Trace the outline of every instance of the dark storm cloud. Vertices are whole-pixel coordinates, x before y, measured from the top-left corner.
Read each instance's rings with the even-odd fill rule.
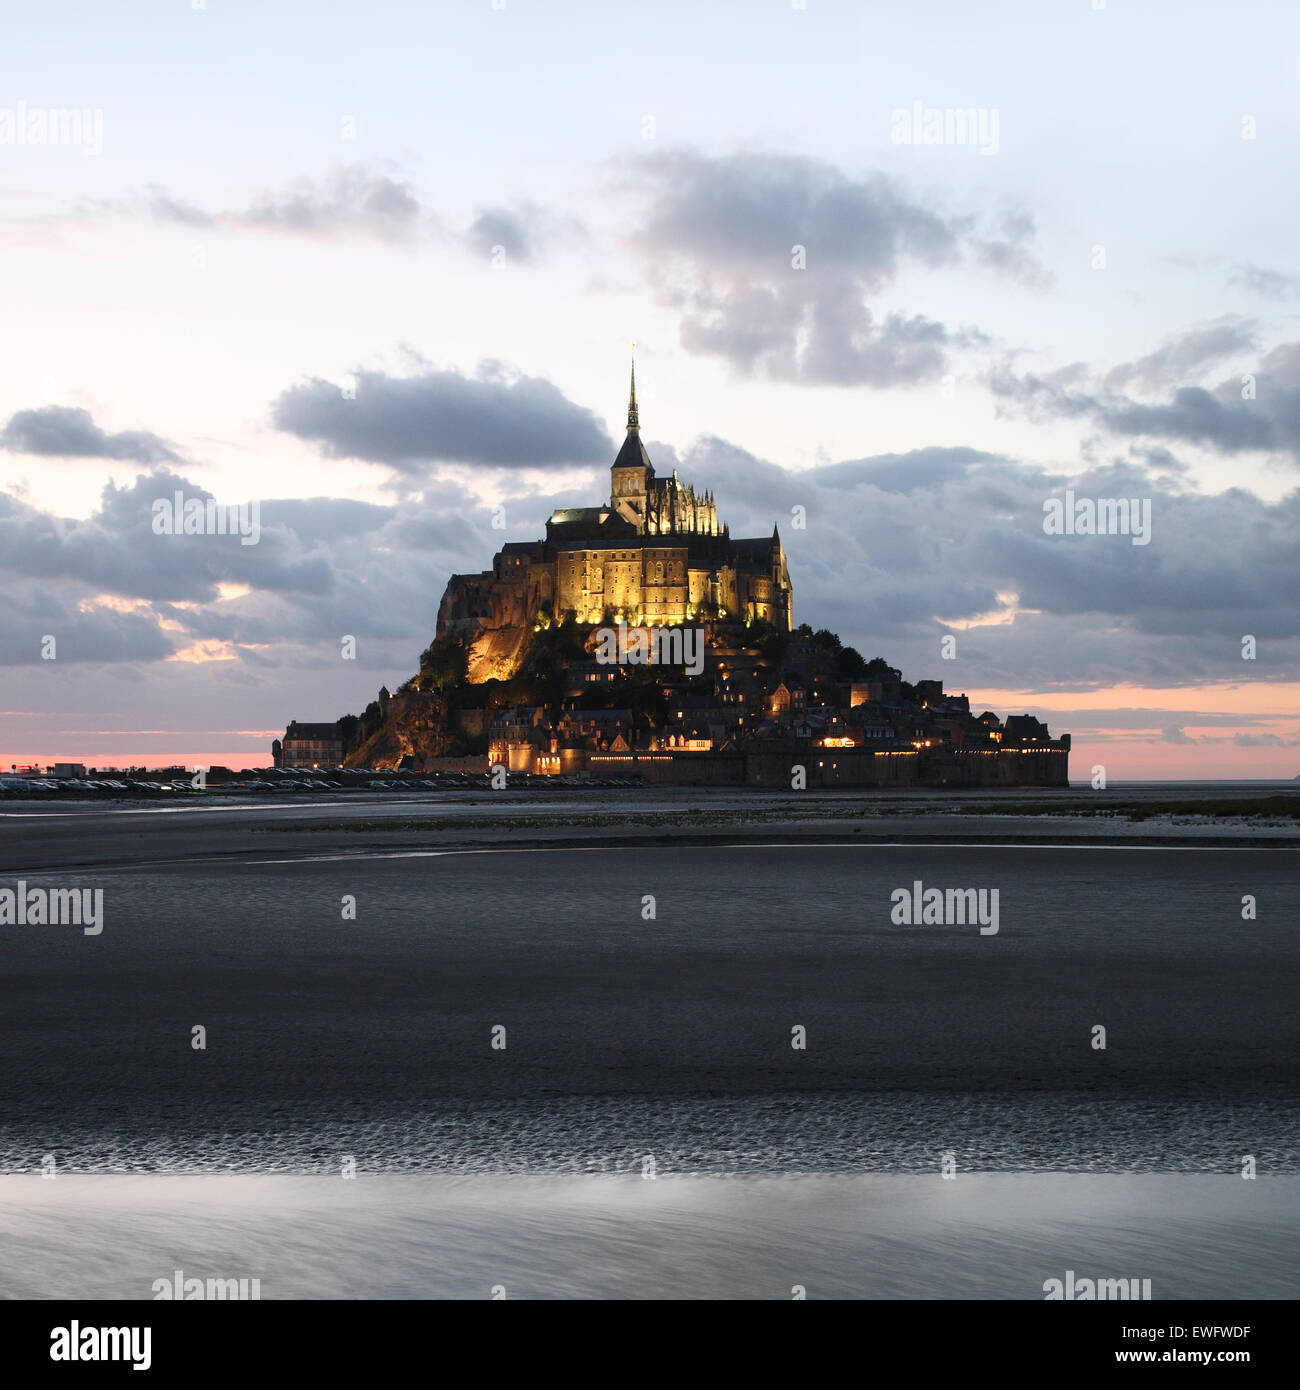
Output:
[[[158,436],[148,431],[126,431],[109,434],[96,425],[89,411],[74,407],[51,406],[15,412],[0,434],[0,447],[9,452],[49,457],[110,459],[148,464],[180,462],[179,456]]]
[[[945,371],[950,349],[985,341],[975,329],[954,329],[923,314],[874,311],[867,301],[893,282],[905,266],[944,267],[970,257],[996,272],[1038,286],[1047,280],[1028,248],[1034,234],[1033,220],[1024,214],[1004,214],[990,231],[981,231],[972,217],[954,217],[927,206],[883,174],[853,179],[831,164],[800,156],[744,154],[712,158],[690,150],[646,156],[634,164],[628,181],[645,196],[647,212],[633,239],[660,300],[680,313],[681,342],[690,351],[721,356],[744,371],[790,381],[883,387],[929,380]]]
[[[989,378],[993,394],[1022,408],[1030,418],[1084,418],[1115,434],[1175,440],[1212,448],[1229,455],[1250,450],[1281,450],[1300,460],[1300,344],[1287,344],[1272,348],[1252,371],[1225,379],[1213,387],[1180,386],[1164,401],[1147,402],[1108,388],[1075,390],[1058,379],[1027,374],[1019,377],[1004,369],[995,370]],[[1138,375],[1141,363],[1115,369],[1123,379]]]
[[[473,379],[451,369],[398,379],[380,372],[358,372],[354,398],[346,399],[339,385],[317,378],[286,390],[274,402],[272,416],[276,428],[318,445],[327,456],[385,464],[404,474],[419,474],[435,462],[454,462],[501,468],[608,462],[615,448],[594,413],[568,400],[552,383],[540,378],[507,375],[498,363],[485,363]]]

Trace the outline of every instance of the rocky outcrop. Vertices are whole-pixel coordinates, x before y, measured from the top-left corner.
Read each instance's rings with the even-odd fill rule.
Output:
[[[470,646],[467,673],[467,680],[476,684],[491,680],[509,680],[516,674],[527,648],[532,629],[521,626],[480,629]]]
[[[439,701],[429,695],[412,691],[393,695],[387,700],[383,724],[344,760],[344,766],[396,770],[408,756],[422,765],[427,759],[446,754],[449,740],[443,730],[442,711]]]
[[[467,679],[476,685],[489,680],[508,680],[517,672],[532,632],[533,622],[547,597],[532,567],[526,564],[504,575],[491,571],[470,575],[452,575],[440,603],[436,637],[457,637],[467,642],[469,650]]]

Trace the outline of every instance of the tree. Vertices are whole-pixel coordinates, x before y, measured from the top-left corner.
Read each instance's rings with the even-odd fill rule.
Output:
[[[858,651],[852,647],[843,647],[838,654],[836,664],[836,671],[839,678],[843,680],[855,680],[860,679],[866,674],[867,664]]]
[[[435,640],[420,657],[420,672],[416,680],[417,688],[423,691],[461,686],[466,682],[468,666],[468,650],[461,639],[448,635]]]
[[[772,631],[763,637],[759,644],[761,655],[764,661],[774,664],[779,663],[788,649],[790,642],[790,634],[778,631]]]

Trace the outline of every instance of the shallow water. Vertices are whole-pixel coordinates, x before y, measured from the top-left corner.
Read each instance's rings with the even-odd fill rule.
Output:
[[[260,1298],[492,1298],[654,1298],[792,1298],[798,1285],[809,1298],[1044,1298],[1044,1281],[1055,1278],[1150,1279],[1152,1299],[1292,1297],[1300,1270],[1300,1178],[995,1176],[907,1177],[556,1178],[377,1176],[362,1171],[355,1180],[303,1177],[0,1178],[0,1292],[11,1298],[154,1298],[156,1281],[184,1278],[258,1279]]]

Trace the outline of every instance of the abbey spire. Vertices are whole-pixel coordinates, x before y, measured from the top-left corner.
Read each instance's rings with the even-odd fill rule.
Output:
[[[631,371],[631,384],[627,420],[627,429],[629,433],[639,433],[639,421],[636,397],[635,376],[635,363],[633,355]]]

